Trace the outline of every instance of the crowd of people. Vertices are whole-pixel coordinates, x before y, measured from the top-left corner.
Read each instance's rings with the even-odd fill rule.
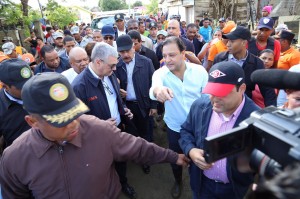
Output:
[[[169,20],[163,15],[158,19],[154,17],[147,19],[129,19],[126,23],[124,14],[115,14],[115,26],[106,25],[100,30],[94,30],[87,24],[70,24],[61,30],[57,27],[43,26],[44,37],[36,36],[34,31],[23,41],[30,44],[29,52],[14,43],[11,37],[2,38],[2,52],[0,52],[0,79],[1,83],[0,98],[0,115],[1,151],[0,184],[3,198],[117,198],[121,191],[130,198],[136,198],[137,194],[127,179],[127,161],[132,160],[140,165],[145,174],[151,173],[151,164],[167,162],[171,164],[174,180],[171,191],[171,198],[180,198],[182,191],[182,167],[189,165],[190,184],[194,199],[240,199],[244,198],[250,186],[254,181],[254,173],[238,171],[231,163],[238,162],[240,157],[222,159],[210,165],[204,159],[204,139],[236,127],[254,111],[270,105],[293,109],[300,106],[300,90],[278,90],[252,82],[250,77],[253,72],[260,69],[300,71],[300,53],[292,44],[295,34],[284,24],[275,25],[274,21],[269,15],[272,8],[268,5],[262,9],[262,18],[258,21],[257,29],[251,32],[248,28],[238,25],[230,18],[220,18],[216,27],[206,12],[202,19],[188,24],[177,15],[171,16]],[[153,143],[154,120],[163,118],[165,123],[169,149],[162,148]]]

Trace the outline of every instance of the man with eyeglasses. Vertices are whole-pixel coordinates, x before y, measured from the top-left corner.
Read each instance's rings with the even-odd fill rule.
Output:
[[[135,132],[141,137],[145,139],[150,142],[153,140],[152,136],[152,131],[149,131],[149,117],[155,115],[157,111],[157,101],[151,100],[148,94],[151,84],[152,75],[154,72],[154,68],[151,60],[134,52],[135,50],[131,37],[128,35],[121,35],[116,41],[117,45],[117,49],[120,55],[120,58],[115,73],[120,82],[121,94],[122,98],[126,101],[126,106],[133,112],[134,116],[133,121],[135,127],[128,132]],[[150,166],[146,165],[143,165],[143,170],[146,174],[150,173]]]
[[[72,48],[69,54],[69,62],[72,68],[69,69],[61,73],[68,79],[70,85],[73,81],[77,76],[79,74],[86,68],[89,63],[89,58],[86,52],[83,48],[79,47],[76,47]]]
[[[124,130],[122,124],[124,124],[134,117],[131,112],[124,104],[120,95],[120,87],[116,77],[114,71],[118,62],[118,53],[113,47],[103,42],[97,43],[93,49],[91,56],[91,62],[85,70],[76,77],[72,84],[73,89],[77,97],[83,101],[90,109],[86,114],[94,115],[100,119],[109,121],[113,125],[117,126],[119,128]],[[132,198],[136,198],[136,193],[132,187],[127,183],[126,170],[126,162],[115,162],[115,168],[119,176],[123,193]]]
[[[116,42],[114,41],[115,33],[113,27],[108,25],[106,25],[102,27],[102,31],[101,32],[103,37],[103,41],[108,44],[112,46],[116,49]]]

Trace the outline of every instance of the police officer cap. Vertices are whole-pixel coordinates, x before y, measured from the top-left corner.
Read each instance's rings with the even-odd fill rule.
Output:
[[[120,13],[121,14],[116,14],[114,17],[115,21],[120,20],[124,21],[124,14]]]
[[[13,59],[9,59],[2,62],[1,61],[0,68],[0,81],[10,86],[15,86],[16,88],[21,90],[26,81],[32,77],[32,72],[30,68],[26,62],[20,59],[14,58]]]
[[[76,96],[71,86],[66,77],[58,73],[48,72],[43,73],[39,73],[34,76],[27,81],[24,85],[22,90],[22,94],[23,105],[24,109],[30,113],[37,114],[39,115],[51,125],[57,127],[63,127],[67,125],[80,116],[89,110],[87,106],[79,99]]]

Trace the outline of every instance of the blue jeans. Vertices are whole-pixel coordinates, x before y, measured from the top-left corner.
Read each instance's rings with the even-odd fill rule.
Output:
[[[234,193],[232,183],[228,183],[226,184],[218,182],[214,182],[216,181],[210,179],[203,175],[201,185],[200,195],[199,195],[193,191],[193,199],[234,199],[236,198]]]

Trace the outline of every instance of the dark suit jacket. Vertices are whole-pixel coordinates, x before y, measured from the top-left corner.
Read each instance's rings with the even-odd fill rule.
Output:
[[[151,60],[137,53],[135,53],[135,64],[132,75],[134,88],[139,107],[144,117],[148,114],[149,109],[156,109],[157,107],[157,102],[150,99],[149,95],[149,91],[151,87],[152,81],[152,76],[154,72],[154,68],[152,63]],[[128,84],[127,75],[127,70],[125,62],[120,58],[115,73],[117,77],[120,81],[120,87],[125,90],[127,89],[127,82]]]
[[[184,153],[188,156],[191,149],[194,148],[204,149],[204,141],[207,136],[209,126],[212,113],[212,106],[208,96],[204,94],[201,98],[196,100],[192,105],[189,113],[185,122],[181,125],[179,144]],[[250,184],[253,183],[253,173],[241,173],[236,170],[229,162],[233,162],[232,157],[229,157],[227,163],[226,168],[228,179],[232,183],[235,194],[236,195],[231,198],[236,199],[242,199],[246,193],[248,189]],[[189,169],[190,175],[190,181],[191,187],[193,191],[199,194],[201,187],[201,183],[203,175],[203,170],[199,169],[191,160]],[[253,101],[251,100],[245,95],[245,103],[233,127],[237,127],[239,123],[248,118],[253,111],[259,110],[259,107],[255,105]]]
[[[152,61],[155,71],[156,70],[160,68],[160,64],[154,51],[142,45],[139,54],[144,56],[148,58]]]
[[[87,114],[93,115],[101,119],[106,120],[112,117],[110,112],[108,103],[103,85],[100,79],[95,78],[88,68],[87,68],[79,74],[74,80],[72,84],[73,89],[77,97],[83,101],[89,108],[91,110]],[[124,107],[125,109],[125,104],[124,104],[120,95],[120,88],[115,74],[112,74],[109,78],[117,95],[117,100],[119,112],[122,117],[125,113]]]
[[[196,38],[194,38],[193,41],[193,43],[195,51],[195,52],[196,57],[201,50],[205,43],[206,42],[201,42]],[[186,36],[187,35],[182,36],[188,40]]]

